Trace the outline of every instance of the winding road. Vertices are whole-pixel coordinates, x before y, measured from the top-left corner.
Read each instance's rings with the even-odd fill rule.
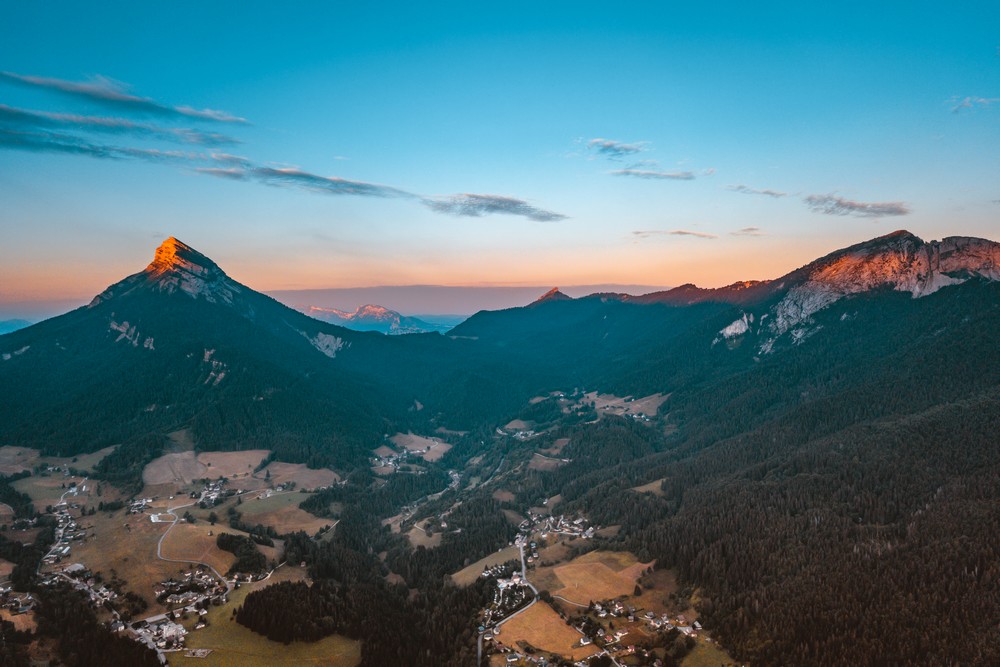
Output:
[[[180,519],[176,512],[181,509],[195,505],[202,500],[203,495],[199,499],[186,504],[170,508],[158,515],[161,516],[168,514],[172,516],[173,520],[168,528],[161,536],[157,544],[157,558],[167,562],[185,563],[205,566],[211,570],[219,580],[225,583],[227,590],[227,595],[232,589],[232,584],[213,567],[209,564],[198,561],[192,560],[168,558],[162,556],[162,543]]]

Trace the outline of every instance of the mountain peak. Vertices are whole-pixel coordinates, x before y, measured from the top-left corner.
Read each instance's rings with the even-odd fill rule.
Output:
[[[182,292],[193,298],[203,298],[209,302],[234,303],[234,295],[242,291],[242,286],[230,279],[216,263],[190,246],[171,236],[161,243],[155,250],[153,261],[140,273],[133,275],[110,287],[95,298],[90,305],[94,306],[111,298],[129,293],[140,288],[148,288],[170,294]]]
[[[560,291],[558,287],[554,287],[534,301],[533,304],[537,304],[552,301],[562,301],[571,300],[573,298]]]
[[[200,273],[220,269],[212,260],[176,238],[172,236],[161,243],[155,251],[152,263],[147,267],[146,272],[152,274],[160,274],[171,271],[185,271],[195,273]]]

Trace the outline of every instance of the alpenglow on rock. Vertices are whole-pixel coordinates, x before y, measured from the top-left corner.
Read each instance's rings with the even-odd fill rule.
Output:
[[[210,259],[174,237],[169,237],[156,249],[153,260],[142,272],[135,274],[108,288],[92,300],[91,307],[111,298],[125,295],[137,288],[152,288],[168,293],[182,292],[194,298],[202,298],[208,302],[234,304],[235,297],[245,290],[240,284],[229,278],[221,268]]]
[[[776,305],[768,328],[773,335],[778,336],[808,319],[811,315],[846,296],[884,287],[910,293],[916,298],[931,294],[945,286],[959,284],[975,277],[993,281],[1000,280],[1000,244],[984,239],[968,237],[949,237],[939,241],[926,242],[908,232],[899,231],[834,253],[807,265],[777,283],[781,283],[794,276],[801,278]]]

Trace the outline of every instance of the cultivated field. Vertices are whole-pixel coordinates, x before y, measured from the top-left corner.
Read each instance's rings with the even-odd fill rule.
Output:
[[[516,497],[512,492],[502,489],[498,489],[492,493],[492,497],[496,500],[500,502],[513,502]]]
[[[110,516],[105,511],[80,519],[81,526],[87,528],[88,536],[84,541],[73,543],[72,552],[67,560],[56,565],[54,569],[60,569],[68,563],[81,562],[94,572],[102,572],[107,580],[113,569],[121,579],[126,581],[126,589],[133,591],[148,601],[150,605],[147,615],[165,610],[155,603],[153,592],[154,584],[189,568],[185,564],[162,561],[156,558],[156,544],[169,525],[151,522],[148,515],[127,515],[121,509]]]
[[[208,564],[224,576],[236,561],[235,555],[216,546],[217,535],[221,532],[237,533],[237,531],[219,525],[213,526],[201,522],[190,524],[181,520],[171,530],[163,541],[161,553],[164,558],[181,560],[196,561]]]
[[[630,490],[640,493],[651,493],[657,496],[664,496],[661,486],[664,479],[658,479],[648,483],[633,488]]]
[[[229,603],[220,607],[211,607],[207,618],[209,626],[189,633],[186,643],[188,648],[204,648],[213,651],[205,658],[185,658],[183,652],[167,654],[170,666],[201,667],[269,667],[273,665],[299,665],[317,667],[353,667],[360,662],[360,642],[335,635],[314,643],[296,642],[287,645],[272,641],[249,630],[232,619],[232,611],[241,605],[249,593],[280,581],[305,579],[305,573],[299,568],[285,566],[275,571],[268,580],[245,586],[231,593]],[[193,627],[193,620],[185,625]]]
[[[562,451],[565,446],[569,444],[571,438],[566,437],[555,440],[550,448],[538,450],[543,454],[551,456],[558,456]]]
[[[234,451],[219,451],[203,452],[198,455],[198,461],[209,468],[211,478],[223,477],[232,478],[239,476],[247,476],[271,454],[270,450],[256,449],[258,450]]]
[[[189,451],[166,454],[150,462],[143,471],[143,481],[147,486],[173,485],[178,489],[191,485],[195,479],[226,477],[238,483],[234,486],[239,487],[239,480],[250,479],[254,469],[269,455],[270,450],[248,450],[236,452],[203,452],[199,454]],[[266,484],[253,479],[252,488],[262,488]]]
[[[461,586],[466,586],[476,581],[485,567],[489,567],[509,561],[514,560],[519,560],[520,556],[519,550],[512,545],[491,554],[471,564],[467,567],[451,575],[452,580],[457,584]]]
[[[620,397],[609,394],[600,394],[596,392],[590,392],[584,396],[577,405],[593,402],[598,413],[623,415],[628,414],[644,414],[650,416],[655,416],[663,403],[670,395],[659,393],[648,396],[626,401],[626,397]]]
[[[43,511],[47,505],[54,505],[58,503],[62,495],[69,489],[71,482],[76,482],[79,488],[76,494],[66,494],[66,501],[87,504],[98,502],[93,494],[98,483],[92,480],[85,481],[80,477],[67,477],[60,473],[47,476],[31,476],[17,481],[13,483],[14,488],[30,496],[37,510]]]
[[[37,628],[37,623],[35,619],[35,615],[33,611],[22,614],[13,614],[10,610],[4,609],[0,609],[0,621],[8,621],[12,623],[15,630],[29,632],[34,632]]]
[[[561,584],[562,588],[550,588],[551,593],[575,603],[585,605],[592,601],[614,598],[633,594],[636,584],[642,573],[654,563],[639,563],[632,554],[625,552],[610,552],[594,551],[579,557],[569,563],[551,568],[552,572]]]
[[[0,448],[0,474],[5,475],[15,474],[24,470],[30,470],[34,464],[38,461],[39,455],[39,451],[34,449],[14,446],[4,446]]]
[[[565,464],[561,460],[545,456],[536,452],[532,457],[528,465],[529,469],[541,471],[551,471],[556,469]]]
[[[592,645],[578,646],[580,639],[583,635],[574,628],[567,625],[559,615],[544,602],[537,602],[527,610],[515,616],[500,627],[500,632],[496,639],[504,644],[513,648],[518,648],[518,642],[526,642],[537,649],[540,649],[576,660],[581,660],[600,651]]]
[[[273,527],[280,533],[303,531],[312,536],[321,529],[334,523],[333,519],[316,517],[297,506],[314,494],[295,492],[289,493],[278,493],[266,498],[257,499],[252,497],[244,498],[243,503],[235,507],[242,513],[242,521],[252,525],[260,524]],[[217,515],[223,516],[222,510],[215,508]]]
[[[393,443],[412,451],[422,452],[421,457],[425,460],[431,462],[439,460],[446,453],[451,449],[451,445],[444,442],[437,438],[429,438],[416,435],[411,432],[406,434],[398,433],[390,438]]]
[[[89,454],[82,454],[75,457],[63,457],[41,456],[39,450],[30,448],[11,446],[0,447],[0,475],[8,475],[31,469],[36,465],[69,466],[81,471],[90,471],[106,456],[114,450],[116,446],[111,446]]]
[[[295,464],[279,462],[272,462],[257,477],[263,477],[269,473],[271,484],[278,485],[294,482],[299,489],[314,489],[331,486],[340,480],[340,476],[331,470],[325,468],[317,469],[310,469],[304,464]]]
[[[437,531],[428,537],[423,529],[415,526],[407,532],[406,536],[413,547],[422,546],[429,548],[433,548],[439,546],[443,538],[443,533]]]
[[[723,650],[715,643],[700,639],[695,646],[684,659],[682,663],[684,667],[710,667],[731,666],[737,664],[728,653]]]
[[[6,560],[0,559],[0,581],[4,581],[9,577],[13,570],[14,564]]]
[[[192,450],[178,453],[167,454],[155,459],[146,466],[143,471],[143,482],[148,485],[159,485],[172,484],[179,487],[190,485],[194,479],[200,479],[207,476],[207,468],[197,460],[197,456]]]

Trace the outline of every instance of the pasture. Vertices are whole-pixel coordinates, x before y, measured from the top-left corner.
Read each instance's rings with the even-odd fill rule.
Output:
[[[549,457],[538,453],[534,453],[527,467],[532,470],[543,471],[552,471],[566,464],[562,460]]]
[[[451,575],[452,580],[458,585],[462,586],[466,586],[476,581],[486,567],[490,567],[513,560],[519,560],[520,556],[519,550],[513,546],[509,546],[496,552],[492,553]]]
[[[640,486],[632,487],[631,490],[640,493],[650,493],[654,495],[662,497],[664,494],[661,488],[664,479],[661,478]]]
[[[539,570],[549,569],[562,588],[558,588],[549,576],[543,577],[551,593],[580,605],[586,605],[591,601],[595,601],[631,595],[634,591],[637,582],[647,568],[651,567],[653,562],[640,564],[632,554],[625,552],[594,551],[576,558],[568,563],[550,568],[539,568]]]
[[[516,649],[520,646],[519,642],[525,642],[536,648],[574,660],[582,660],[600,651],[594,645],[579,646],[579,641],[583,635],[564,621],[549,605],[543,602],[537,602],[525,611],[517,615],[502,625],[495,639],[505,645]]]
[[[31,448],[12,446],[2,446],[0,450],[0,475],[10,475],[26,470],[30,470],[39,465],[62,467],[67,466],[82,472],[89,472],[105,457],[113,451],[116,446],[110,446],[89,454],[82,454],[72,457],[41,456],[40,450]]]
[[[274,485],[280,485],[292,482],[300,489],[314,489],[331,486],[340,480],[340,475],[326,468],[310,469],[304,464],[297,464],[278,462],[271,462],[257,477],[263,477],[268,474],[270,483]]]
[[[253,525],[260,524],[273,527],[280,533],[303,531],[312,536],[321,529],[335,523],[333,519],[317,517],[299,508],[299,504],[313,495],[297,492],[274,494],[266,498],[254,498],[252,494],[244,494],[244,502],[235,507],[243,514],[242,519],[245,523]],[[224,516],[217,507],[215,512],[220,516]]]
[[[406,533],[406,537],[414,548],[421,546],[428,548],[433,548],[439,546],[443,538],[443,533],[437,531],[428,537],[424,529],[416,526],[415,526]]]
[[[439,460],[450,450],[452,446],[435,437],[430,438],[413,434],[411,431],[407,434],[397,433],[389,439],[396,445],[411,451],[420,452],[421,457],[426,461],[431,462]]]
[[[172,528],[163,541],[161,553],[164,558],[181,560],[196,561],[207,564],[215,569],[224,576],[236,561],[235,555],[216,546],[217,535],[221,532],[237,533],[228,527],[214,526],[199,522],[193,525],[181,520]]]
[[[188,648],[211,649],[211,653],[206,658],[186,658],[183,652],[167,653],[169,665],[189,667],[267,667],[273,665],[299,665],[317,667],[353,667],[360,662],[360,642],[337,635],[330,636],[314,643],[296,642],[287,645],[271,641],[239,624],[232,617],[232,611],[241,605],[249,593],[280,581],[305,579],[305,573],[300,568],[285,566],[274,572],[268,580],[242,586],[231,592],[229,602],[221,607],[210,607],[207,617],[208,627],[188,633],[186,644]],[[193,627],[193,619],[184,625]]]
[[[197,453],[193,451],[184,451],[166,454],[150,462],[143,471],[143,481],[148,486],[171,485],[177,491],[190,486],[196,480],[206,478],[216,479],[221,476],[233,480],[235,488],[264,488],[265,483],[252,477],[253,470],[270,454],[270,450],[258,450],[231,452],[216,451]],[[244,479],[250,482],[248,486],[243,484]]]

